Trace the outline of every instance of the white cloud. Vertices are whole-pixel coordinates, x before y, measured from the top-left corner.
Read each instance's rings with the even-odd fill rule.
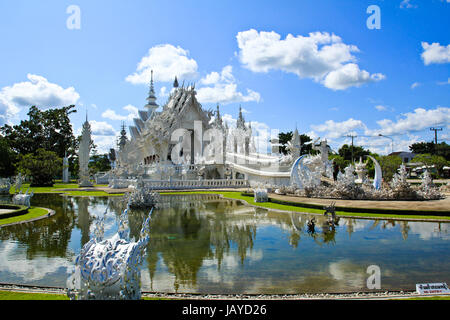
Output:
[[[91,127],[91,131],[92,135],[109,136],[114,136],[116,133],[112,125],[106,122],[102,121],[90,120],[89,123]]]
[[[422,84],[418,82],[414,82],[411,86],[411,89],[415,89],[417,87],[421,85]]]
[[[425,65],[429,65],[433,63],[441,64],[444,63],[450,63],[450,44],[446,46],[441,45],[438,43],[434,43],[430,44],[426,42],[422,42],[421,44],[424,51],[421,55]]]
[[[29,107],[34,105],[41,108],[58,107],[67,106],[75,103],[79,100],[80,96],[73,87],[66,88],[66,89],[54,83],[49,82],[47,79],[41,76],[32,74],[27,74],[28,81],[16,83],[11,86],[3,87],[0,92],[0,125],[17,117],[18,113],[22,110],[23,107]]]
[[[327,132],[327,137],[332,138],[338,138],[343,136],[347,134],[353,134],[355,129],[367,129],[366,125],[360,120],[356,120],[352,118],[348,119],[348,120],[340,122],[336,122],[333,120],[328,120],[324,123],[319,125],[311,125],[311,128],[319,132]]]
[[[402,0],[402,2],[400,4],[400,8],[417,8],[418,6],[414,4],[413,5],[410,1],[412,0]]]
[[[382,105],[376,105],[375,108],[379,111],[386,111],[387,109],[387,107]]]
[[[382,74],[378,73],[370,75],[367,71],[359,69],[358,65],[353,63],[349,63],[334,71],[331,71],[325,78],[323,82],[326,87],[335,90],[344,90],[348,88],[353,86],[358,87],[366,83],[378,81],[382,80],[386,77]]]
[[[391,140],[387,138],[378,136],[381,134],[389,137],[394,140],[394,150],[399,151],[408,151],[411,144],[422,140],[419,136],[414,134],[421,131],[426,130],[430,127],[435,126],[445,126],[450,129],[450,108],[442,107],[438,107],[431,109],[418,108],[411,112],[403,114],[395,120],[388,119],[384,119],[377,121],[378,128],[370,129],[363,121],[351,118],[341,122],[336,122],[332,120],[325,121],[323,124],[309,126],[315,131],[308,132],[308,135],[314,139],[319,136],[326,139],[335,151],[344,143],[350,144],[352,139],[343,137],[348,134],[356,135],[357,139],[355,143],[369,149],[373,152],[383,154],[387,154],[391,152]]]
[[[132,121],[134,117],[135,118],[138,117],[138,108],[132,105],[128,105],[121,108],[129,112],[128,115],[122,115],[115,113],[117,112],[111,109],[108,109],[101,114],[102,117],[108,119],[113,120],[128,121]]]
[[[418,108],[411,112],[403,114],[401,118],[397,119],[397,121],[393,121],[389,119],[384,119],[377,122],[381,129],[371,130],[367,133],[391,135],[396,134],[403,134],[420,131],[432,126],[444,125],[450,128],[450,108],[442,107],[438,107],[435,109],[431,109],[427,110],[423,108]]]
[[[280,35],[274,32],[259,32],[252,29],[237,33],[237,40],[240,51],[239,56],[240,61],[245,67],[254,72],[267,72],[271,70],[281,70],[285,72],[296,74],[299,78],[310,78],[317,82],[323,83],[326,87],[336,90],[342,90],[352,86],[359,86],[366,83],[384,79],[384,75],[378,73],[371,75],[367,71],[359,69],[353,52],[360,52],[356,46],[343,43],[340,37],[333,34],[319,32],[311,33],[307,36],[295,36],[289,34],[282,40]]]
[[[180,47],[176,47],[170,44],[163,44],[150,48],[148,54],[142,58],[137,67],[136,72],[126,77],[126,81],[127,81],[133,84],[146,84],[150,82],[151,70],[153,70],[154,81],[167,82],[172,82],[176,75],[178,79],[191,79],[196,77],[197,73],[197,62],[193,59],[188,57],[189,53],[188,51]]]
[[[207,85],[214,85],[211,87],[202,87],[197,89],[197,98],[200,103],[217,103],[226,104],[240,102],[248,102],[252,101],[259,102],[261,98],[259,93],[250,89],[246,89],[246,94],[238,91],[236,81],[232,73],[232,66],[228,65],[223,68],[220,74],[216,72],[212,72],[210,73],[200,80],[200,84]]]

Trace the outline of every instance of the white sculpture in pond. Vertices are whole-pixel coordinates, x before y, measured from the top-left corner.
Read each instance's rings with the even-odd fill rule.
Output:
[[[28,209],[30,206],[30,200],[32,196],[33,198],[34,192],[28,193],[28,188],[25,194],[20,193],[23,191],[21,191],[17,194],[14,195],[12,199],[13,204],[19,205],[23,205],[27,207]]]
[[[141,298],[140,283],[140,271],[139,266],[142,262],[145,254],[150,232],[149,225],[153,208],[150,212],[147,218],[142,225],[139,241],[135,242],[129,240],[128,213],[128,208],[123,211],[119,218],[119,230],[112,238],[103,240],[104,232],[104,217],[97,221],[94,236],[91,240],[84,245],[76,259],[75,264],[75,272],[67,279],[67,285],[68,289],[67,294],[71,299],[87,300],[91,299],[102,300],[137,300]]]
[[[268,202],[268,196],[267,189],[259,188],[258,188],[254,190],[254,201],[258,203],[267,202]]]

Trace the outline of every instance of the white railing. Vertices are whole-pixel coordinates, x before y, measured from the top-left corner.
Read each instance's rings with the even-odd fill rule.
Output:
[[[142,181],[146,187],[156,190],[198,189],[228,188],[242,188],[249,187],[248,180],[240,179],[227,179],[195,180],[159,180],[143,179]],[[127,185],[131,185],[136,186],[137,181],[129,179],[115,179],[114,181],[117,186],[125,187]]]
[[[247,180],[239,179],[229,179],[198,180],[148,180],[144,179],[143,181],[146,187],[154,189],[162,190],[173,189],[200,189],[223,188],[237,188],[248,187],[249,185]]]

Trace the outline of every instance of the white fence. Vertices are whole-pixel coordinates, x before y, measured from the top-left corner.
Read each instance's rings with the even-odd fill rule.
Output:
[[[233,179],[191,180],[157,180],[143,179],[142,181],[146,187],[156,190],[166,190],[189,189],[202,189],[225,188],[240,188],[249,187],[248,180],[240,179]],[[136,186],[138,180],[124,179],[114,179],[115,185],[124,187],[129,185]]]

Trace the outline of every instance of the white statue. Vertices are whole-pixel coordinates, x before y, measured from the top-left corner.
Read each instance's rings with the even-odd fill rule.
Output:
[[[28,188],[25,194],[20,193],[22,192],[21,191],[17,194],[14,195],[12,199],[13,204],[19,205],[23,205],[27,207],[28,209],[30,206],[30,201],[34,194],[34,192],[30,192],[32,193],[28,194]]]
[[[70,182],[69,171],[69,166],[67,154],[66,152],[65,155],[63,159],[63,165],[62,182],[64,183],[68,183]]]
[[[79,186],[82,187],[89,187],[93,186],[89,179],[90,175],[89,174],[89,170],[88,166],[90,157],[90,152],[91,134],[90,125],[88,121],[86,115],[86,120],[84,124],[83,123],[82,136],[81,141],[79,147],[79,181],[80,179]]]
[[[110,239],[103,240],[104,232],[104,217],[97,221],[94,236],[91,240],[84,245],[76,259],[75,264],[75,272],[67,279],[67,285],[68,289],[67,294],[70,299],[91,300],[89,299],[104,300],[138,300],[141,298],[140,283],[140,274],[139,265],[142,263],[149,237],[150,230],[149,225],[153,208],[150,212],[148,217],[144,222],[141,229],[139,241],[135,242],[129,240],[129,233],[127,209],[120,216],[119,229],[117,233]],[[78,291],[78,295],[73,291]]]

